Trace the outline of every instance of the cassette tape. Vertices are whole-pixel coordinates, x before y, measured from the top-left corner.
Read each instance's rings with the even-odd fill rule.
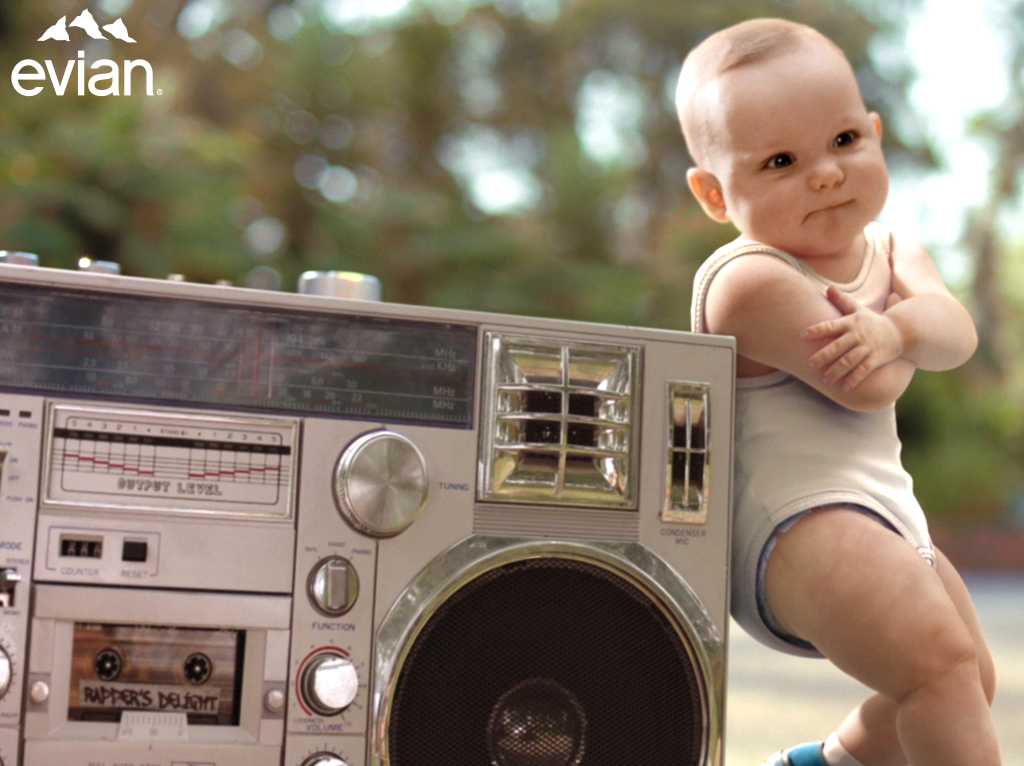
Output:
[[[230,763],[279,764],[282,739],[282,714],[268,709],[266,699],[283,699],[286,679],[291,600],[286,597],[240,594],[201,593],[37,584],[28,667],[29,705],[25,725],[25,764],[69,763],[68,740],[93,763],[111,757],[124,764],[148,751],[149,763],[173,763],[182,757],[231,753]]]
[[[120,721],[124,711],[185,713],[188,725],[237,726],[239,722],[239,694],[245,650],[245,632],[237,630],[197,629],[160,626],[135,626],[74,623],[72,638],[72,662],[69,690],[68,721]]]

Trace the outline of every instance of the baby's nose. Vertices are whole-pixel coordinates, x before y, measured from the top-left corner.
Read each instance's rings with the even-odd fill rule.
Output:
[[[833,187],[841,183],[845,178],[845,174],[839,162],[833,158],[824,158],[813,165],[810,177],[810,183],[813,189],[820,190]]]

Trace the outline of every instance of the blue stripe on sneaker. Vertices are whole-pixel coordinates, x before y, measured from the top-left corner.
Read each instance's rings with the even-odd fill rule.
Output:
[[[790,766],[827,766],[822,753],[822,744],[818,742],[799,745],[787,751],[786,756]]]

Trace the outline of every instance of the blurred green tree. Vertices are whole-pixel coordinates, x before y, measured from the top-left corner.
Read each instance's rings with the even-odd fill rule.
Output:
[[[1002,105],[972,118],[970,132],[986,141],[993,161],[986,202],[971,212],[963,240],[973,268],[969,300],[979,336],[979,348],[971,362],[956,375],[918,376],[900,405],[907,466],[914,475],[918,494],[928,511],[945,517],[999,522],[1006,519],[1008,509],[1017,515],[1016,525],[1024,524],[1020,509],[1024,507],[1024,379],[1024,242],[1019,233],[1020,178],[1024,167],[1024,125],[1019,118],[1024,111],[1024,3],[1015,0],[996,7],[993,27],[1001,31],[1005,45],[1007,94]]]
[[[58,74],[83,49],[87,64],[99,58],[141,58],[152,63],[158,95],[101,97],[44,92],[28,98],[5,86],[0,93],[0,245],[39,252],[48,265],[69,266],[82,254],[120,262],[126,273],[155,277],[174,271],[200,281],[225,278],[262,285],[270,266],[289,285],[305,269],[344,269],[371,272],[383,280],[387,300],[685,329],[693,270],[732,231],[706,221],[691,201],[685,185],[686,157],[670,97],[684,52],[716,28],[755,15],[787,15],[819,26],[850,53],[872,104],[883,111],[903,106],[906,74],[887,80],[873,71],[867,51],[874,34],[899,24],[829,0],[765,0],[694,5],[602,0],[297,0],[290,2],[223,0],[97,0],[86,5],[101,26],[120,17],[138,43],[91,39],[71,28],[71,43],[36,40],[61,14],[71,19],[87,7],[79,0],[5,6],[0,61],[7,72],[22,58],[51,59]]]

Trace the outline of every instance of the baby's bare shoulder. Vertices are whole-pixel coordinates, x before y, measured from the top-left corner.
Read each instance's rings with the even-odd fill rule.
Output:
[[[730,261],[722,266],[709,287],[706,302],[706,320],[710,332],[735,335],[751,325],[766,321],[778,322],[785,317],[795,322],[807,321],[808,317],[807,306],[825,307],[826,302],[821,291],[795,267],[781,258],[767,253],[753,253]]]
[[[951,295],[943,281],[929,253],[914,239],[894,233],[891,240],[890,264],[893,280],[893,289],[902,299],[921,294]]]

